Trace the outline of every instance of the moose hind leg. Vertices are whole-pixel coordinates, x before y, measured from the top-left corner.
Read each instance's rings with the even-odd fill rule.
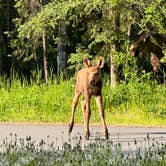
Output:
[[[69,125],[69,135],[71,133],[74,125],[74,117],[76,108],[78,103],[78,98],[79,100],[80,93],[77,93],[76,91],[74,98],[73,97],[72,110],[71,119]]]
[[[104,115],[104,111],[102,103],[102,97],[100,96],[96,96],[95,98],[99,113],[102,123],[103,128],[103,132],[106,139],[108,139],[108,130],[106,124]]]
[[[85,100],[85,98],[82,102],[82,110],[84,121],[84,135],[87,141],[89,139],[90,133],[89,129],[89,125],[90,113],[91,115],[90,108],[88,112],[87,113],[87,108]]]

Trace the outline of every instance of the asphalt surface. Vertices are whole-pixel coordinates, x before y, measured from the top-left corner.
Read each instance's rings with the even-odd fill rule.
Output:
[[[82,144],[83,146],[94,141],[99,140],[106,141],[103,136],[102,131],[102,127],[100,126],[90,126],[90,130],[91,134],[90,136],[90,140],[85,140],[83,136],[83,126],[81,125],[75,125],[73,129],[72,133],[69,137],[68,132],[68,125],[58,125],[38,124],[0,124],[0,145],[2,144],[4,139],[12,140],[16,135],[18,139],[22,138],[25,139],[30,136],[32,141],[35,141],[36,144],[39,144],[41,140],[43,140],[50,143],[54,142],[55,149],[56,148],[61,148],[64,143],[70,141],[71,144],[74,144],[81,136],[82,140]],[[112,126],[108,126],[109,136],[109,141],[113,142],[114,146],[115,145],[120,143],[122,146],[122,150],[125,151],[134,151],[138,149],[139,148],[145,148],[145,146],[149,146],[149,142],[151,144],[155,141],[166,144],[166,127],[124,127]]]

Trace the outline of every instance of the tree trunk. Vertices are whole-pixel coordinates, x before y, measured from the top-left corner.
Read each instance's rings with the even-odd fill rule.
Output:
[[[10,32],[13,30],[14,26],[12,22],[12,21],[14,17],[14,0],[9,0],[7,1],[6,2],[7,6],[6,11],[7,11],[6,16],[7,20],[6,18],[6,29],[9,33]],[[10,46],[11,37],[7,36],[6,39],[5,50],[6,48],[6,55],[9,57],[5,57],[6,61],[5,68],[7,69],[5,69],[10,76],[10,71],[12,67],[12,65],[13,67],[15,63],[15,59],[16,58],[12,57],[11,58],[12,50]]]
[[[47,85],[48,83],[48,67],[47,56],[47,52],[46,39],[44,32],[43,34],[43,38],[42,36],[43,44],[43,64],[44,76],[44,80]]]
[[[58,81],[59,79],[60,74],[63,74],[63,76],[65,75],[66,65],[66,25],[64,21],[62,20],[59,21],[58,38],[58,42],[57,57],[57,69]]]
[[[110,75],[111,83],[111,87],[117,87],[115,86],[119,83],[118,74],[118,67],[114,61],[114,55],[115,51],[119,51],[120,49],[120,42],[119,44],[118,40],[114,40],[114,42],[113,40],[110,46]],[[109,13],[110,17],[112,17],[114,21],[113,20],[114,24],[114,30],[117,35],[119,32],[120,22],[119,15],[120,17],[119,13],[113,13],[110,9]]]
[[[43,6],[46,4],[46,0],[40,0],[40,4]]]
[[[0,47],[1,45],[0,50],[0,73],[1,75],[3,71],[2,70],[2,65],[3,61],[2,63],[3,59],[3,38],[1,28],[0,26]]]
[[[117,67],[114,61],[114,55],[113,57],[115,50],[115,45],[111,45],[110,61],[110,75],[111,83],[111,87],[114,87],[112,88],[117,87],[115,86],[119,83],[118,82]]]
[[[44,32],[43,33],[42,39],[43,43],[43,64],[44,78],[45,83],[48,84],[48,66],[47,55],[47,51],[46,36]],[[46,2],[46,0],[40,0],[41,5],[44,6]]]

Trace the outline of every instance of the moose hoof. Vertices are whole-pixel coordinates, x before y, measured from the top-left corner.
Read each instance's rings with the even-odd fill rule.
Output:
[[[88,132],[86,133],[85,134],[85,139],[88,140],[89,140],[90,133]]]
[[[71,133],[73,128],[74,122],[73,122],[69,124],[69,131],[68,129],[69,135]]]
[[[107,140],[109,139],[108,134],[105,135],[105,136],[106,141]]]
[[[105,134],[105,139],[108,140],[109,138],[108,131],[107,129],[105,133],[104,136]]]
[[[86,135],[85,138],[87,140],[89,140],[89,135]]]

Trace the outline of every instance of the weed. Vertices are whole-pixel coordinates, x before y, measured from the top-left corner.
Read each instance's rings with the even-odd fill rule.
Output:
[[[13,137],[11,134],[11,139],[9,140],[6,138],[1,146],[0,161],[0,165],[6,166],[9,165],[15,166],[16,165],[25,166],[23,165],[30,166],[36,166],[43,165],[41,166],[67,165],[71,166],[78,165],[89,165],[93,166],[98,165],[109,165],[114,166],[121,165],[125,166],[132,165],[150,166],[157,165],[166,165],[166,144],[155,142],[155,141],[150,145],[146,148],[141,149],[139,148],[133,153],[132,151],[128,151],[128,153],[123,152],[119,143],[114,145],[111,141],[106,141],[98,140],[88,144],[82,148],[81,142],[81,138],[77,136],[77,144],[73,145],[69,142],[64,143],[60,149],[54,147],[53,143],[49,144],[48,141],[41,140],[38,145],[33,141],[32,141],[31,137],[27,137],[24,139],[18,139],[16,133]]]

